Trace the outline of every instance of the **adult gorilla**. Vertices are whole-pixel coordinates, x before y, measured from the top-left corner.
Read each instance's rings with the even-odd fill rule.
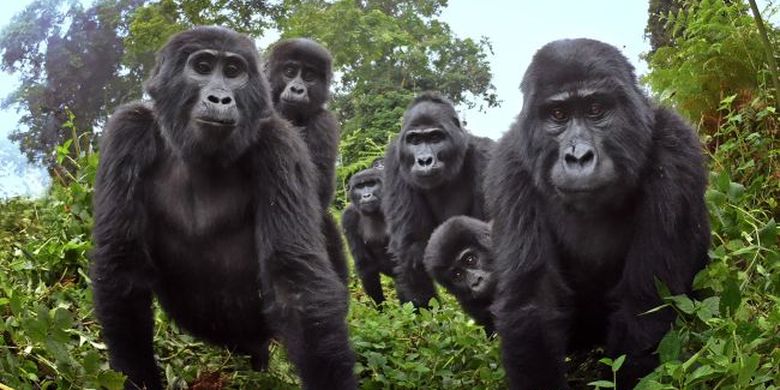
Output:
[[[675,294],[689,293],[694,275],[706,265],[709,240],[708,218],[704,198],[706,175],[701,148],[694,131],[674,112],[653,105],[637,84],[633,68],[615,47],[593,40],[578,39],[551,42],[537,52],[523,79],[524,106],[515,124],[501,140],[488,170],[488,203],[494,218],[493,238],[499,281],[495,307],[497,330],[502,339],[503,362],[513,389],[564,388],[564,354],[604,343],[610,356],[627,355],[626,362],[618,374],[623,387],[632,385],[657,365],[654,349],[675,318],[671,309],[646,313],[661,304],[654,280],[660,280]]]
[[[424,261],[426,269],[433,278],[455,296],[463,309],[478,323],[483,326],[488,337],[494,333],[494,323],[491,307],[494,297],[496,277],[493,272],[494,266],[489,224],[467,216],[458,216],[449,219],[434,230],[425,250]]]
[[[451,102],[437,94],[428,92],[417,96],[405,111],[401,133],[388,147],[385,157],[385,195],[382,202],[382,208],[387,220],[390,239],[390,250],[396,259],[396,287],[401,303],[410,301],[417,307],[426,306],[431,298],[435,297],[434,286],[423,265],[423,254],[430,235],[437,226],[452,216],[465,215],[483,220],[487,219],[482,188],[483,173],[494,145],[492,140],[471,135],[463,129]]]
[[[380,275],[384,274],[393,277],[394,263],[388,251],[389,238],[387,234],[385,217],[381,210],[383,162],[378,161],[373,164],[374,167],[357,172],[349,179],[349,197],[351,202],[342,215],[342,226],[355,263],[355,267],[365,291],[378,305],[385,300],[381,285]]]
[[[315,41],[303,38],[295,38],[281,41],[274,45],[269,56],[267,71],[271,86],[274,105],[284,118],[288,120],[300,130],[318,173],[318,183],[317,190],[323,214],[323,224],[322,231],[325,237],[328,257],[342,280],[346,282],[348,278],[348,268],[338,224],[328,210],[333,198],[335,186],[335,167],[340,136],[340,128],[334,117],[325,107],[329,94],[328,90],[332,77],[332,58],[328,50]]]
[[[172,37],[161,51],[146,90],[153,100],[150,104],[132,103],[117,109],[108,123],[101,143],[101,158],[95,185],[95,218],[92,274],[96,314],[108,346],[111,366],[127,375],[126,388],[162,389],[153,351],[152,295],[156,295],[163,309],[184,329],[201,339],[251,354],[255,367],[266,365],[268,338],[280,336],[301,376],[304,389],[355,388],[352,370],[354,357],[348,343],[346,325],[347,291],[323,255],[325,250],[320,231],[321,213],[315,194],[315,172],[302,139],[274,112],[267,82],[260,71],[258,54],[252,40],[226,28],[198,27]]]

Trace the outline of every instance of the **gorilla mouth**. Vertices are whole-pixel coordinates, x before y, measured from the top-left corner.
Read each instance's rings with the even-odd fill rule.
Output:
[[[292,106],[299,106],[308,104],[308,99],[303,97],[295,98],[284,97],[281,99],[284,104]]]
[[[202,117],[195,119],[198,123],[213,127],[233,127],[236,125],[236,121],[233,119],[211,118],[209,117]]]
[[[556,186],[555,188],[560,192],[566,194],[585,194],[594,192],[598,191],[601,187],[574,187]]]

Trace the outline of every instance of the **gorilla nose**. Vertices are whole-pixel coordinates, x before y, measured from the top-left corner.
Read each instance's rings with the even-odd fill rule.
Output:
[[[429,156],[425,157],[417,158],[417,162],[419,166],[426,167],[431,166],[433,162],[433,158],[432,156]]]
[[[365,193],[363,194],[362,195],[362,199],[369,199],[373,197],[373,194],[371,193]]]
[[[221,104],[226,105],[231,103],[232,102],[232,98],[230,96],[226,96],[208,95],[207,98],[208,101],[215,104]]]
[[[294,93],[299,95],[304,93],[304,91],[303,87],[295,85],[291,85],[290,87],[290,91]]]
[[[586,172],[592,170],[596,162],[596,157],[591,145],[581,144],[572,145],[573,146],[565,152],[564,157],[565,166],[567,170],[573,171]]]
[[[483,277],[481,276],[477,276],[474,280],[471,285],[472,288],[476,288],[480,286],[481,285],[483,281]]]

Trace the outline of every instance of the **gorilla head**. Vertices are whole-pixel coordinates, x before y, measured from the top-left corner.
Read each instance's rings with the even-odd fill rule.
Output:
[[[424,260],[427,271],[432,275],[434,279],[459,298],[466,298],[479,299],[491,298],[495,287],[495,279],[493,275],[493,259],[491,254],[490,227],[488,223],[466,216],[458,216],[449,219],[438,227],[434,231],[426,248]]]
[[[286,118],[305,117],[322,108],[328,97],[328,90],[332,77],[332,57],[328,50],[318,43],[312,40],[304,38],[282,40],[274,46],[269,56],[268,63],[269,78],[272,83],[272,95],[276,106]]]
[[[219,27],[198,27],[174,36],[158,54],[157,63],[144,87],[153,100],[159,114],[163,134],[176,152],[187,158],[207,158],[215,156],[224,163],[232,161],[251,141],[256,135],[254,129],[259,120],[271,116],[272,108],[267,82],[260,72],[258,61],[258,53],[252,41],[247,37]]]
[[[372,214],[381,213],[380,209],[382,193],[382,188],[381,169],[377,167],[373,167],[359,172],[353,175],[349,181],[349,195],[351,203],[358,209],[361,214]],[[376,166],[377,162],[373,164]]]
[[[404,116],[402,130],[399,140],[398,154],[401,165],[401,172],[405,180],[422,189],[430,189],[435,188],[447,181],[454,179],[461,170],[463,163],[468,141],[465,131],[461,127],[460,122],[451,102],[438,94],[428,92],[422,94],[415,98],[408,108]]]
[[[521,85],[524,96],[523,119],[526,123],[522,146],[527,151],[521,155],[533,167],[534,179],[537,186],[576,210],[596,210],[623,203],[627,189],[635,187],[642,167],[647,159],[651,133],[648,103],[637,86],[633,68],[616,48],[593,40],[581,39],[556,41],[545,46],[535,55]]]

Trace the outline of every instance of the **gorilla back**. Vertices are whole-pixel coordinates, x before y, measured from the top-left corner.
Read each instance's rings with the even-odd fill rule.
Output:
[[[146,85],[152,104],[132,103],[117,110],[111,117],[101,142],[101,159],[95,185],[95,219],[92,273],[96,310],[109,350],[111,366],[127,375],[126,388],[160,389],[162,385],[152,349],[153,322],[151,304],[153,294],[176,322],[197,337],[250,354],[257,369],[266,366],[269,337],[281,338],[307,389],[355,388],[352,366],[354,359],[348,343],[345,319],[347,307],[347,292],[327,261],[321,233],[321,213],[316,195],[314,169],[301,138],[274,112],[267,82],[260,71],[260,59],[251,40],[230,30],[216,27],[200,27],[175,35],[159,53],[156,67]]]
[[[514,125],[500,141],[487,173],[488,205],[494,216],[493,239],[498,279],[495,308],[497,330],[502,339],[503,360],[512,389],[565,388],[564,353],[603,343],[612,358],[624,354],[628,357],[617,375],[622,387],[630,387],[657,365],[656,346],[673,321],[674,314],[669,308],[647,313],[661,304],[654,280],[659,279],[676,295],[690,292],[694,275],[705,266],[709,241],[708,217],[704,199],[706,176],[702,151],[695,132],[675,113],[652,105],[638,85],[631,65],[616,48],[597,41],[581,39],[550,42],[537,52],[523,79],[524,106]]]

